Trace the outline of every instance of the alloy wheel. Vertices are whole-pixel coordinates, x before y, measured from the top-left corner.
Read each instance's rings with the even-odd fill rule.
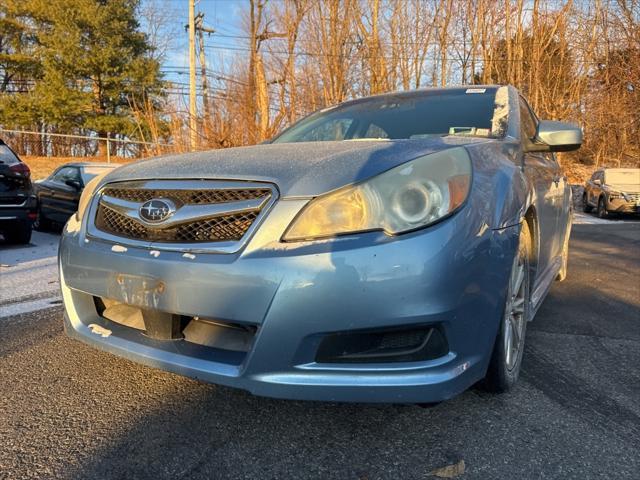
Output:
[[[514,262],[509,283],[509,290],[507,304],[505,310],[504,349],[506,366],[509,371],[513,370],[517,363],[523,346],[524,334],[526,320],[525,314],[527,290],[526,279],[526,260],[520,251]]]

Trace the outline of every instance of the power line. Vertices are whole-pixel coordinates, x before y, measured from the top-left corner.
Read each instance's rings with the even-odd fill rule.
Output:
[[[335,54],[319,52],[301,51],[300,50],[291,52],[287,51],[271,50],[267,50],[266,53],[288,55],[324,58],[337,58],[354,59],[354,53],[345,53]],[[486,63],[513,63],[517,62],[530,63],[543,63],[552,58],[533,60],[525,57],[512,59],[498,58],[493,58],[487,59],[479,57],[474,57],[465,59],[466,62]],[[364,55],[359,55],[357,59],[396,59],[401,58],[410,59],[409,55],[377,55],[368,54]],[[215,45],[204,46],[209,49],[231,51],[246,52],[250,52],[251,49],[244,47],[221,46]],[[444,60],[448,62],[463,62],[458,58],[449,58],[444,59],[440,58],[431,60],[440,62]],[[603,62],[593,61],[584,61],[580,60],[576,63],[585,65],[592,64],[600,64]]]
[[[248,83],[240,81],[236,79],[229,77],[222,73],[207,69],[206,76],[215,80],[224,81],[241,85],[248,86]],[[168,70],[161,70],[161,73],[167,73],[172,74],[183,75],[188,73],[182,69],[176,69],[175,71],[171,70],[167,71]]]
[[[438,41],[434,40],[426,42],[420,41],[406,41],[402,40],[396,41],[391,41],[381,40],[376,44],[381,47],[390,46],[439,46],[442,44]],[[234,34],[225,34],[216,32],[216,37],[235,39],[251,40],[248,35]],[[346,39],[341,42],[344,45],[355,45],[365,47],[367,47],[365,39],[353,40]],[[447,41],[447,47],[459,47],[466,48],[469,44],[468,42],[457,40],[459,41]],[[541,40],[539,41],[535,41],[527,42],[527,46],[534,46],[547,45],[547,41]],[[285,42],[287,38],[274,38],[270,40],[276,42]],[[577,45],[572,45],[568,42],[567,45],[572,49],[580,48]],[[506,42],[508,40],[501,40],[502,42]]]

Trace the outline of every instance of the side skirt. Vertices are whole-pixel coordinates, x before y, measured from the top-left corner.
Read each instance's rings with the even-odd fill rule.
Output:
[[[529,321],[533,320],[537,311],[542,304],[553,282],[561,268],[562,264],[562,260],[561,257],[556,257],[539,278],[534,287],[531,297],[531,315]]]

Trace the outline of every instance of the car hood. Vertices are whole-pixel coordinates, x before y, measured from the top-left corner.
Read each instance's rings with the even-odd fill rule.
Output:
[[[608,184],[609,189],[620,192],[629,193],[640,193],[640,185],[636,184]]]
[[[169,155],[133,163],[119,168],[108,174],[101,183],[130,180],[157,179],[220,179],[262,181],[277,184],[282,197],[304,197],[315,196],[370,177],[417,157],[459,146],[494,141],[487,139],[451,137],[440,137],[427,139],[383,141],[377,140],[269,144],[175,155]]]

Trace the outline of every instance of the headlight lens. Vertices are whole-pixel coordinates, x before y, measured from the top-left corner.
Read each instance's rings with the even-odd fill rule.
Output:
[[[399,234],[429,225],[453,212],[467,199],[471,183],[471,164],[467,151],[460,147],[424,156],[401,165],[359,184],[344,188],[312,200],[292,223],[283,237],[284,241],[299,241],[372,230],[382,230],[388,234]]]
[[[81,221],[97,187],[102,178],[112,171],[106,171],[98,175],[89,181],[85,186],[80,197],[78,205],[78,209],[76,213],[76,217],[77,221]]]

